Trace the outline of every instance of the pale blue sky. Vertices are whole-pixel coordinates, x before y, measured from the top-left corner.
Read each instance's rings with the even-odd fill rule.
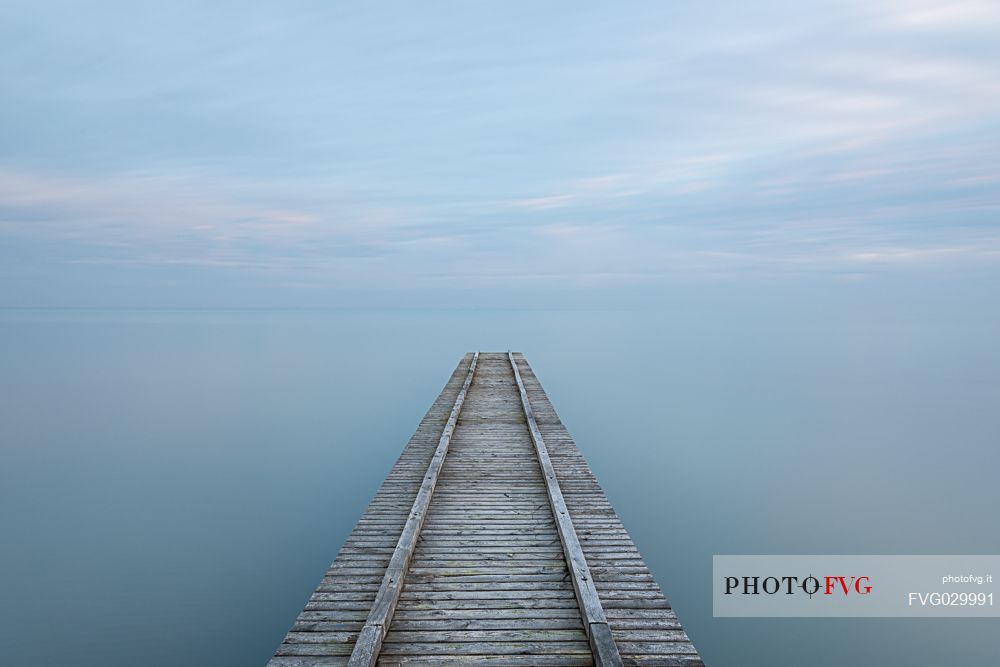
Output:
[[[371,301],[433,303],[435,294],[500,295],[515,303],[521,294],[657,294],[693,286],[778,282],[876,283],[901,278],[927,282],[941,277],[997,284],[1000,264],[1000,8],[996,0],[843,0],[839,2],[670,3],[384,3],[351,8],[324,2],[248,3],[113,3],[5,2],[0,34],[0,305],[333,305]]]

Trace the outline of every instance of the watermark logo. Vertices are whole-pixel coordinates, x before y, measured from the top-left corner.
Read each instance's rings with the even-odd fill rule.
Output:
[[[832,555],[718,555],[713,557],[713,615],[720,617],[910,617],[948,616],[955,617],[1000,617],[1000,606],[994,606],[995,596],[1000,602],[1000,591],[994,591],[992,572],[1000,568],[1000,556]]]
[[[773,595],[782,594],[791,595],[804,593],[810,597],[820,594],[828,596],[840,593],[845,594],[868,595],[872,592],[871,578],[867,576],[829,576],[817,577],[810,574],[804,577],[790,576],[725,576],[725,595],[739,594],[744,595]]]

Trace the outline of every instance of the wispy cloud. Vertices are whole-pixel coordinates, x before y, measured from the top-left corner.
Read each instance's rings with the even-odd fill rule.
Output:
[[[996,3],[990,0],[889,0],[885,4],[887,12],[887,22],[893,26],[938,30],[950,30],[964,28],[982,28],[1000,22]]]
[[[73,267],[123,267],[122,281],[189,284],[195,268],[237,273],[248,283],[320,288],[437,289],[455,284],[519,289],[531,282],[564,287],[661,285],[677,278],[802,274],[859,275],[869,271],[927,271],[998,262],[1000,199],[1000,44],[993,38],[1000,13],[990,0],[860,2],[776,3],[718,12],[713,7],[647,3],[629,9],[591,6],[566,14],[543,8],[532,23],[512,9],[487,13],[481,7],[427,8],[404,15],[307,4],[295,9],[235,13],[180,3],[141,20],[124,6],[56,18],[27,6],[11,11],[0,33],[7,57],[0,63],[0,154],[0,237],[7,275],[44,273],[53,284],[83,280]],[[30,302],[32,279],[1,286]]]

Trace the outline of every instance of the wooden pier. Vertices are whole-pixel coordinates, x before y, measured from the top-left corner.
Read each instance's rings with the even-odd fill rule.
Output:
[[[693,667],[703,663],[523,356],[516,353],[477,353],[464,356],[273,657],[268,667],[443,665],[551,666],[622,665]]]

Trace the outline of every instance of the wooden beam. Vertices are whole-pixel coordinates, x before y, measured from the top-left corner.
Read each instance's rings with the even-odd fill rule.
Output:
[[[375,667],[382,643],[398,602],[413,553],[458,420],[468,390],[472,382],[479,356],[477,351],[472,358],[466,379],[458,395],[427,470],[377,593],[371,610],[355,644],[348,663],[348,667]]]
[[[595,667],[621,667],[623,663],[616,645],[611,635],[605,614],[564,499],[542,435],[539,429],[513,353],[508,352],[508,357],[513,370],[523,409],[537,457],[545,482],[547,492],[582,617],[593,655]]]

